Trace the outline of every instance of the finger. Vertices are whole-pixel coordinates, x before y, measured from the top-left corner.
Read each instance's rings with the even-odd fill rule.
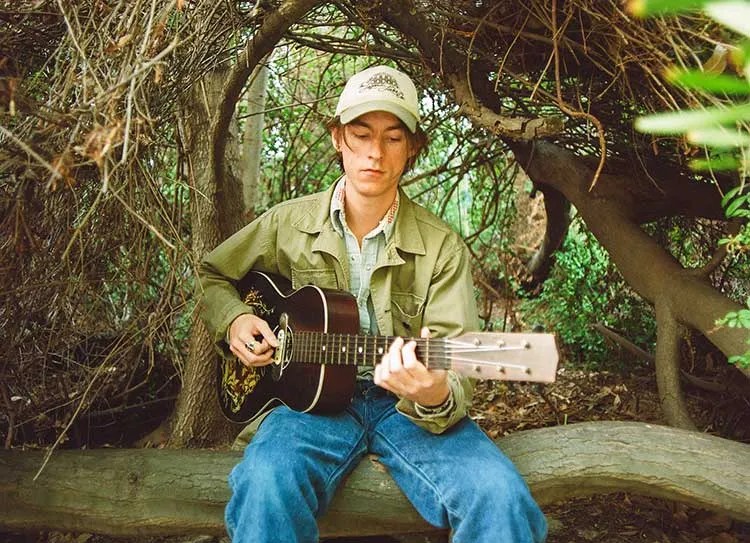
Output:
[[[384,358],[383,362],[388,364],[389,373],[397,373],[403,369],[402,358],[401,352],[404,345],[404,339],[398,336],[391,345],[386,356]]]
[[[376,385],[395,394],[399,394],[398,389],[393,384],[393,378],[389,372],[387,363],[381,363],[375,366],[373,380]]]
[[[427,327],[422,327],[420,331],[420,337],[425,339],[431,337],[431,332],[429,328]]]
[[[258,347],[258,342],[254,340],[256,339],[254,338],[250,339],[246,340],[248,341],[243,341],[243,343],[248,352],[255,354],[255,349],[259,348]]]
[[[255,366],[264,366],[274,362],[273,353],[274,355],[274,350],[269,347],[267,351],[261,354],[255,354],[253,364]]]
[[[273,349],[265,339],[258,340],[253,340],[253,349],[250,350],[254,355],[259,356],[263,355]]]
[[[373,380],[375,384],[380,386],[383,380],[382,377],[382,371],[383,365],[381,362],[380,364],[376,364],[373,371]]]
[[[264,341],[260,341],[253,339],[247,340],[239,340],[233,341],[230,345],[231,352],[245,365],[249,367],[261,366],[266,365],[273,361],[274,350]]]
[[[401,350],[401,357],[403,366],[407,371],[416,370],[421,364],[418,360],[416,354],[416,341],[412,340],[407,343]]]
[[[268,324],[265,320],[261,320],[257,325],[258,331],[262,336],[265,343],[273,348],[278,347],[278,341],[275,335]]]

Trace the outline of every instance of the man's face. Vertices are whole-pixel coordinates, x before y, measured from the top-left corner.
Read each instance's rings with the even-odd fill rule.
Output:
[[[342,154],[342,159],[347,181],[347,196],[352,191],[359,196],[370,197],[395,198],[399,181],[407,161],[414,153],[407,138],[406,129],[397,117],[390,113],[382,111],[375,111],[363,115],[331,133],[334,145]]]

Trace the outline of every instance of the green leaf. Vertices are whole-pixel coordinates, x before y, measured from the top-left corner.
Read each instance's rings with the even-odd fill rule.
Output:
[[[696,110],[679,111],[655,114],[637,118],[635,122],[636,129],[642,132],[666,135],[677,135],[695,129],[747,120],[750,120],[750,102],[729,107],[715,107]]]
[[[689,162],[689,167],[694,171],[719,171],[738,170],[741,164],[737,158],[729,155],[721,155],[717,157],[705,159],[694,159]]]
[[[740,185],[727,191],[723,197],[721,203],[722,207],[726,207],[729,201],[739,194],[744,190],[745,186],[744,185]]]
[[[728,362],[743,368],[747,368],[750,367],[750,352],[748,352],[743,355],[738,355],[732,356],[728,358]]]
[[[750,2],[742,0],[732,0],[728,1],[707,2],[704,8],[706,13],[716,21],[737,32],[745,36],[750,37]]]
[[[703,145],[716,148],[728,148],[750,146],[750,134],[741,131],[726,129],[728,128],[720,127],[709,127],[694,129],[687,132],[686,137],[689,142],[698,145]]]
[[[734,64],[738,66],[745,66],[746,70],[750,67],[750,40],[744,40],[731,50],[730,55]],[[747,77],[747,71],[746,74]]]
[[[711,0],[632,0],[628,2],[627,9],[636,16],[645,17],[656,15],[662,15],[671,13],[675,13],[698,9],[706,4]]]
[[[739,78],[727,75],[707,73],[701,70],[692,70],[686,71],[672,70],[667,73],[667,78],[675,84],[684,88],[700,90],[713,93],[724,93],[730,95],[750,95],[750,82]]]
[[[747,194],[736,198],[732,200],[726,208],[725,212],[727,217],[733,217],[742,216],[738,213],[745,204],[747,203],[750,198],[750,194]]]
[[[733,328],[737,328],[741,327],[746,328],[750,328],[750,310],[743,309],[738,311],[730,311],[722,318],[717,320],[716,323],[721,326],[728,326]]]

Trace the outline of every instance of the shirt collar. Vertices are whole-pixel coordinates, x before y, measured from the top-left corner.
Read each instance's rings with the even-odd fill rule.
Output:
[[[334,228],[339,235],[343,237],[346,223],[345,206],[345,189],[346,177],[342,176],[337,183],[331,200],[330,213],[330,218]],[[369,238],[374,237],[383,232],[386,241],[388,241],[393,233],[400,203],[400,196],[398,192],[391,206],[375,228],[364,237]]]

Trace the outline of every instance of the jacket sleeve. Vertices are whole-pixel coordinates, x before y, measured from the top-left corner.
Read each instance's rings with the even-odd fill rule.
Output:
[[[436,264],[424,310],[423,325],[429,327],[434,337],[453,337],[469,331],[479,330],[478,314],[473,287],[468,249],[456,234],[452,239],[452,243],[446,243]],[[461,377],[451,369],[448,373],[448,380],[452,402],[449,408],[438,414],[426,414],[416,406],[414,402],[402,398],[397,405],[397,410],[420,426],[433,433],[442,433],[466,416],[473,396],[474,381],[465,377]]]
[[[262,269],[276,274],[275,263],[276,221],[272,212],[268,212],[230,237],[207,255],[200,264],[198,291],[200,315],[213,339],[218,352],[224,356],[230,355],[226,339],[227,328],[238,315],[254,312],[242,301],[236,286],[238,281],[244,277],[251,268]]]

